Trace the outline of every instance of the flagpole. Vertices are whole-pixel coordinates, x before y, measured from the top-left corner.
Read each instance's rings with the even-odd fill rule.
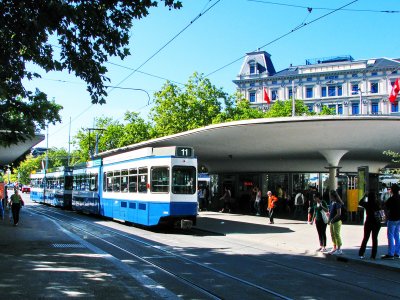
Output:
[[[295,100],[294,96],[295,92],[294,87],[294,80],[292,80],[292,117],[296,116],[295,115]]]

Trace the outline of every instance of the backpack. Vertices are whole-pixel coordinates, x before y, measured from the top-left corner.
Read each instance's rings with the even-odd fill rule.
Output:
[[[346,205],[341,205],[341,215],[340,220],[341,218],[342,222],[346,222],[348,218],[348,212],[346,207],[344,206]]]

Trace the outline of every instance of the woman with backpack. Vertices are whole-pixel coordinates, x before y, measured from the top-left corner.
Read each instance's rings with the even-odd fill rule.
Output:
[[[330,231],[333,245],[333,249],[328,254],[335,254],[342,255],[341,245],[342,247],[341,232],[341,227],[342,223],[341,216],[341,211],[344,204],[338,193],[334,190],[331,190],[329,194],[331,203],[330,204],[328,225],[330,226]]]

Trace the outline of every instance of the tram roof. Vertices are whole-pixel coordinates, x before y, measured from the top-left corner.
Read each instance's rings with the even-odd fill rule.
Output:
[[[267,118],[231,122],[213,125],[151,140],[100,153],[100,158],[144,147],[187,146],[193,147],[200,165],[204,165],[212,172],[244,171],[325,171],[328,164],[325,153],[345,153],[339,163],[343,171],[356,171],[358,166],[369,166],[375,173],[381,168],[393,165],[390,158],[382,153],[386,150],[400,151],[400,116],[303,116],[301,117]]]
[[[28,139],[24,142],[20,142],[16,144],[14,144],[8,147],[2,146],[0,146],[0,166],[10,165],[12,163],[23,155],[27,152],[31,150],[32,146],[33,147],[45,139],[45,136],[42,134],[36,134],[32,139]]]

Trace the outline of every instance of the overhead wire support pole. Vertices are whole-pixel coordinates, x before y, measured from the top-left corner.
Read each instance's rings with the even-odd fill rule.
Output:
[[[94,155],[94,154],[91,148],[91,135],[90,137],[91,131],[104,131],[107,129],[101,128],[88,128],[85,130],[88,130],[89,134],[89,144],[88,142],[89,146],[89,151],[90,159],[93,159]],[[97,144],[97,141],[94,142]],[[97,145],[94,146],[97,148]]]

